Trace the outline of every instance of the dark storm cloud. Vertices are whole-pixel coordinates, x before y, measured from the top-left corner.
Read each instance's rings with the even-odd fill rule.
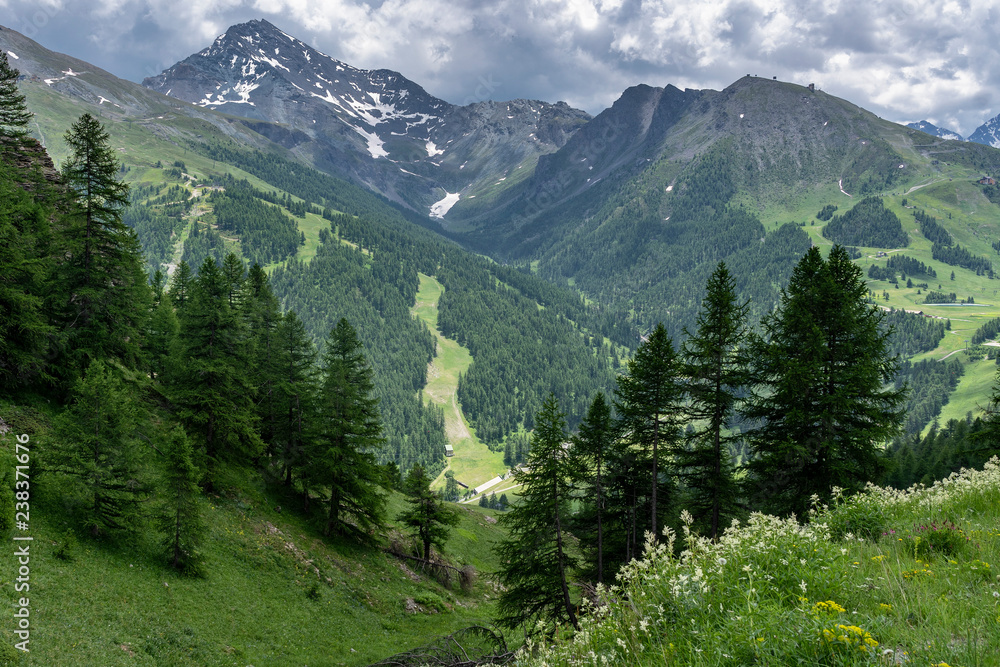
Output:
[[[230,25],[261,17],[327,53],[358,67],[395,69],[444,99],[457,103],[522,97],[564,101],[595,113],[610,105],[626,87],[640,83],[719,89],[746,73],[817,85],[888,118],[903,121],[925,118],[967,133],[1000,110],[1000,68],[995,67],[1000,29],[1000,9],[989,4],[949,1],[930,3],[914,0],[721,0],[717,2],[649,0],[215,0],[185,3],[174,0],[0,0],[0,22],[58,51],[69,53],[137,82],[204,48]]]

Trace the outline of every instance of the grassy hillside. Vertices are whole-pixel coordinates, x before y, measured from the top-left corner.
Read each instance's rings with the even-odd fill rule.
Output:
[[[1000,270],[1000,256],[991,244],[1000,239],[1000,208],[987,199],[978,183],[979,173],[961,165],[937,164],[940,173],[915,185],[881,195],[885,207],[897,215],[909,237],[908,246],[879,255],[885,248],[859,247],[862,257],[856,262],[866,274],[871,266],[883,267],[893,254],[905,255],[925,264],[936,272],[936,278],[916,274],[909,276],[914,285],[908,288],[904,279],[895,285],[884,280],[868,279],[869,288],[881,306],[920,312],[927,316],[951,321],[951,329],[935,350],[917,355],[913,360],[942,359],[956,353],[966,366],[966,372],[938,420],[943,424],[950,418],[964,418],[969,411],[978,416],[987,402],[996,369],[994,363],[964,354],[968,342],[977,329],[989,320],[1000,316],[1000,281],[959,266],[947,264],[932,257],[932,242],[921,234],[914,212],[921,211],[932,216],[947,230],[955,242],[975,255],[987,258]],[[836,205],[841,215],[859,200],[843,195],[835,185],[823,191],[810,194],[794,204],[766,207],[761,214],[766,227],[773,228],[786,222],[802,222],[813,243],[830,248],[833,244],[821,234],[826,223],[815,217],[825,205]],[[974,304],[956,305],[925,304],[928,290],[956,294],[956,300],[974,299]]]
[[[981,471],[966,471],[928,487],[902,492],[877,488],[819,511],[808,526],[755,513],[745,525],[733,526],[716,544],[689,533],[680,538],[684,550],[675,558],[670,534],[664,543],[649,546],[644,559],[625,567],[619,586],[601,592],[599,607],[591,607],[578,634],[523,656],[522,665],[628,664],[633,665],[877,665],[990,666],[1000,664],[1000,578],[997,574],[1000,550],[1000,460],[995,458]]]
[[[204,578],[181,577],[165,566],[158,543],[144,536],[96,542],[73,530],[72,498],[61,479],[32,472],[31,553],[31,652],[0,653],[0,665],[364,665],[470,625],[489,623],[492,588],[485,574],[494,568],[493,546],[502,536],[489,511],[465,505],[442,555],[453,566],[473,565],[479,574],[471,591],[445,587],[413,566],[380,550],[385,544],[371,547],[321,538],[315,524],[298,510],[296,499],[268,489],[249,471],[228,470],[214,494],[200,500],[209,535],[204,546],[206,569]],[[45,412],[3,404],[0,414],[16,433],[30,432],[33,451],[42,453],[49,437]],[[0,560],[3,601],[9,608],[17,602],[11,581],[17,568],[10,548]],[[393,520],[407,503],[396,493],[389,500],[390,529],[385,539],[410,543]],[[4,651],[14,643],[9,626],[2,631]],[[12,435],[3,438],[3,448],[12,447]],[[148,516],[155,512],[155,502],[149,503]]]
[[[445,409],[445,431],[455,455],[446,459],[446,467],[434,482],[435,489],[444,485],[444,471],[452,470],[456,479],[472,489],[506,471],[502,453],[493,452],[476,437],[475,430],[468,425],[457,396],[458,376],[468,371],[473,359],[468,350],[455,341],[444,337],[438,328],[438,301],[444,287],[433,277],[419,274],[420,285],[412,311],[435,335],[437,343],[435,357],[428,366],[427,383],[423,390],[426,400]]]

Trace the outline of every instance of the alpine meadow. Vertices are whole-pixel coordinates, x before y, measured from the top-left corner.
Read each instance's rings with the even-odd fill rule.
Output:
[[[260,18],[233,25],[200,51],[135,84],[0,25],[0,537],[3,541],[0,664],[30,666],[469,665],[919,665],[1000,666],[1000,274],[1000,153],[982,127],[968,141],[928,123],[896,124],[816,86],[746,74],[720,90],[633,85],[596,116],[561,101],[473,99],[460,106],[436,97],[398,72],[343,63]]]

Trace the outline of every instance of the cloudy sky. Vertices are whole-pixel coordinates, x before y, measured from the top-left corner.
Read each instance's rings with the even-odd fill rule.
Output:
[[[898,122],[925,119],[966,135],[1000,111],[1000,5],[990,0],[712,0],[359,0],[0,0],[0,24],[18,30],[49,48],[89,61],[122,77],[139,82],[208,45],[230,25],[261,17],[330,55],[357,67],[395,69],[437,96],[457,104],[486,99],[532,98],[565,102],[595,114],[611,104],[625,88],[639,83],[720,89],[746,73],[802,83],[814,82],[822,89]]]

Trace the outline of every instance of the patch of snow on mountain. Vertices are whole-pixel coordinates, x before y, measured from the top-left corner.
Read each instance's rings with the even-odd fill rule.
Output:
[[[373,132],[366,131],[356,126],[351,126],[352,128],[367,140],[368,144],[367,148],[371,156],[376,159],[380,157],[387,157],[388,153],[383,147],[383,141]]]
[[[61,72],[64,74],[68,76],[72,76],[77,77],[80,73],[73,72],[71,68],[66,69],[68,70]]]
[[[444,149],[438,149],[433,141],[427,140],[425,147],[428,153],[428,157],[433,157],[444,153]]]
[[[272,67],[284,69],[286,72],[290,72],[289,68],[284,65],[280,63],[274,58],[269,58],[264,56],[262,52],[259,61],[266,62],[272,66]]]
[[[16,60],[20,58],[13,52],[8,50],[7,52],[10,56]]]
[[[435,203],[430,208],[430,217],[439,218],[443,218],[451,208],[459,201],[460,195],[459,193],[446,193],[446,196],[442,199]]]

